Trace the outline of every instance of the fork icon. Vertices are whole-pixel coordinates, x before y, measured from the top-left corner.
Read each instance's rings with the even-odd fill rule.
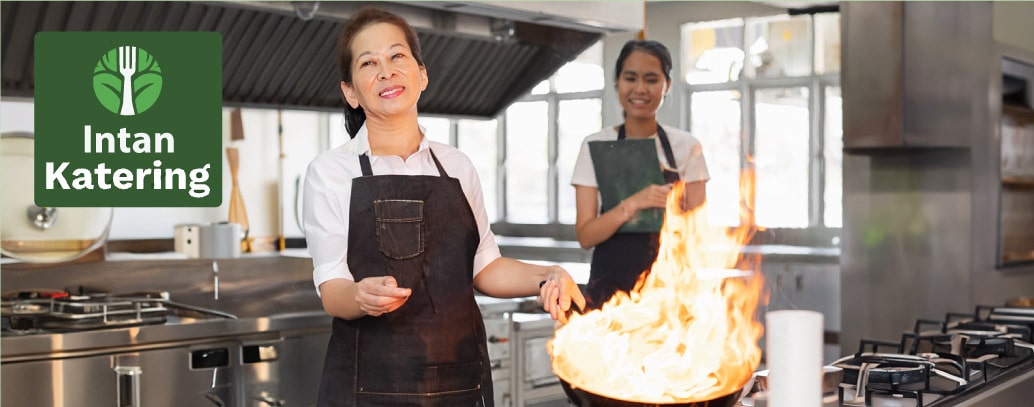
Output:
[[[133,104],[132,77],[136,72],[137,68],[137,48],[133,46],[120,46],[118,51],[119,59],[119,71],[123,79],[123,84],[120,115],[127,116],[132,116],[136,114]]]

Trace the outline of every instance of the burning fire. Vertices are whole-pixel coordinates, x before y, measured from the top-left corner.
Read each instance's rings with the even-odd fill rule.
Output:
[[[715,399],[741,390],[759,365],[761,353],[758,343],[764,326],[754,318],[756,307],[763,299],[763,279],[758,271],[759,262],[742,260],[740,249],[754,234],[752,212],[745,204],[741,209],[741,226],[733,229],[707,228],[705,204],[684,212],[681,203],[685,185],[679,181],[668,198],[665,220],[661,232],[659,255],[648,274],[642,276],[629,296],[619,292],[600,309],[572,317],[570,322],[558,330],[550,345],[554,371],[571,386],[614,399],[650,403],[695,402]],[[753,175],[745,172],[740,191],[746,202],[753,202]],[[727,270],[748,267],[750,271]]]

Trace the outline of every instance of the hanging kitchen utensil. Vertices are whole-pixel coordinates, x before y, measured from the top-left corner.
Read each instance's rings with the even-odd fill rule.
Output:
[[[278,201],[277,205],[278,211],[278,250],[282,252],[286,249],[286,244],[284,226],[284,179],[283,181],[285,157],[283,145],[283,135],[282,110],[278,109],[277,113],[278,135],[278,175],[277,180]]]
[[[231,124],[230,135],[231,141],[236,141],[244,139],[242,119],[241,113],[241,109],[237,108],[239,109],[234,109],[231,113]]]
[[[238,176],[239,160],[239,152],[237,148],[229,146],[226,150],[231,176],[231,193],[229,207],[228,222],[240,224],[243,231],[242,242],[242,252],[251,252],[249,233],[250,229],[244,201],[239,186]]]

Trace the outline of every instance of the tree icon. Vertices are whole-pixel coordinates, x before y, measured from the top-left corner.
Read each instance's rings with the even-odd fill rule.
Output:
[[[145,112],[155,104],[161,92],[163,80],[161,68],[154,57],[144,49],[133,46],[120,46],[110,50],[101,57],[94,70],[93,79],[93,89],[98,100],[104,108],[114,113],[126,116],[132,116]]]

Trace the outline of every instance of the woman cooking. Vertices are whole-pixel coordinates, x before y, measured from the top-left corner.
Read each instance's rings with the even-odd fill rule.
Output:
[[[415,32],[400,16],[368,7],[354,14],[339,36],[338,51],[342,91],[346,104],[346,127],[353,140],[319,156],[311,162],[305,182],[303,212],[307,243],[314,260],[314,281],[326,312],[335,317],[318,396],[318,406],[492,406],[493,400],[483,321],[475,300],[475,291],[495,297],[517,297],[538,294],[546,311],[562,322],[572,302],[582,306],[585,302],[568,272],[557,266],[537,266],[502,257],[490,228],[478,177],[470,160],[455,148],[426,139],[417,121],[417,100],[429,81]]]
[[[616,87],[619,101],[624,111],[624,123],[586,137],[576,162],[571,182],[576,191],[576,233],[582,248],[594,247],[589,280],[587,286],[588,308],[598,308],[620,290],[627,292],[633,288],[640,274],[649,269],[657,255],[659,244],[659,229],[647,232],[624,232],[618,230],[640,211],[652,208],[664,208],[672,182],[679,180],[686,181],[686,202],[692,207],[704,201],[704,184],[709,178],[700,143],[688,133],[672,127],[659,125],[656,115],[671,87],[672,58],[666,47],[657,41],[633,40],[624,45],[616,62]],[[626,197],[620,197],[620,203],[601,213],[599,184],[589,146],[590,142],[627,139],[654,139],[665,184],[651,184]],[[595,163],[600,166],[612,163]]]

